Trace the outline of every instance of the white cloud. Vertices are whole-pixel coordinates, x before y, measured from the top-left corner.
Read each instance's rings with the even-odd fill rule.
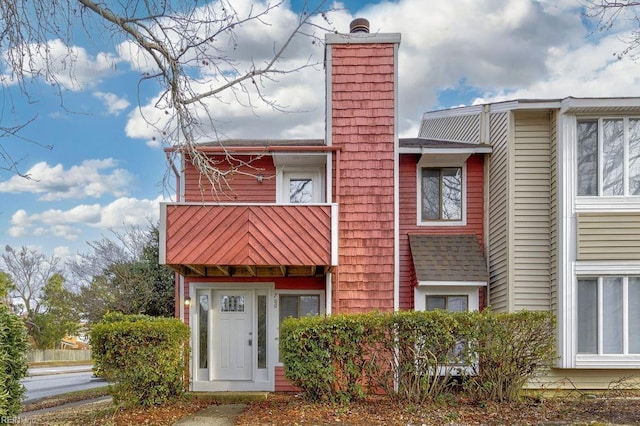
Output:
[[[494,93],[530,87],[549,77],[562,57],[553,52],[580,52],[581,59],[592,57],[595,53],[589,46],[588,32],[584,27],[577,4],[567,0],[559,2],[528,0],[490,0],[430,1],[427,14],[423,3],[412,0],[399,0],[368,5],[355,14],[369,19],[372,32],[401,32],[399,55],[399,100],[400,134],[407,135],[416,128],[423,112],[439,107],[442,90],[471,87],[475,93]],[[207,103],[213,122],[201,110],[193,110],[200,122],[209,124],[198,129],[202,138],[215,139],[217,131],[221,138],[324,137],[325,70],[320,66],[277,77],[278,81],[265,83],[262,94],[291,111],[304,111],[292,113],[277,111],[253,97],[249,108],[246,93],[253,94],[252,86],[245,92],[226,91]],[[274,41],[280,40],[296,25],[297,17],[288,9],[282,6],[265,17],[270,26],[255,22],[237,29],[238,40],[233,55],[238,70],[249,69],[252,59],[259,64],[273,49]],[[130,114],[125,130],[128,137],[146,139],[149,146],[159,146],[169,114],[155,106],[159,95]],[[308,38],[298,37],[286,52],[282,66],[324,60],[324,50]],[[223,81],[218,69],[202,67],[198,89],[220,86]],[[355,17],[345,10],[337,10],[326,15],[339,32],[347,32],[349,23]],[[233,5],[242,9],[250,4],[250,0],[240,0]],[[611,57],[611,52],[597,52],[598,58]]]
[[[158,197],[153,199],[119,198],[106,205],[94,204],[86,204],[75,206],[67,210],[57,209],[51,209],[38,213],[29,214],[23,209],[17,211],[13,214],[8,232],[11,237],[39,236],[50,235],[74,242],[82,235],[84,226],[104,230],[138,225],[145,226],[150,220],[153,224],[159,220],[159,203],[166,200],[162,197]]]
[[[40,194],[39,199],[47,201],[74,198],[82,198],[87,197],[98,198],[106,194],[117,196],[125,196],[134,177],[125,169],[117,168],[117,162],[112,158],[97,160],[85,160],[79,165],[73,166],[66,170],[62,164],[52,166],[45,162],[38,163],[31,167],[25,174],[29,176],[29,180],[19,176],[12,176],[9,180],[0,182],[0,192],[17,193],[26,192]]]
[[[26,45],[19,48],[29,52],[29,60],[24,61],[22,72],[27,76],[42,79],[48,83],[56,83],[65,89],[73,91],[81,91],[96,84],[108,75],[114,74],[118,59],[111,54],[100,53],[93,57],[83,47],[75,46],[68,46],[60,39],[49,40],[45,45],[31,44]],[[18,82],[9,75],[1,75],[0,79],[7,84],[17,84]],[[4,52],[5,57],[9,54]]]
[[[110,115],[118,116],[119,114],[130,106],[130,102],[123,98],[118,97],[116,94],[111,93],[107,93],[98,91],[93,93],[93,96],[101,100],[107,108],[107,113]]]

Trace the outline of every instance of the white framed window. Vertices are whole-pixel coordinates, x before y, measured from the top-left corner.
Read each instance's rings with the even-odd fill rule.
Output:
[[[425,310],[430,311],[438,309],[453,312],[468,312],[468,295],[426,295]]]
[[[418,225],[433,226],[449,226],[464,225],[466,221],[466,167],[457,165],[435,167],[428,164],[418,166],[418,180],[417,184],[418,190]]]
[[[278,311],[278,329],[276,334],[279,335],[279,324],[285,319],[291,317],[298,318],[306,316],[325,315],[325,295],[324,291],[318,290],[280,290],[275,293],[274,306]],[[278,353],[277,360],[280,360],[279,351],[277,347]]]
[[[279,203],[290,204],[300,204],[321,203],[324,199],[324,186],[322,178],[323,174],[319,168],[301,169],[289,169],[281,168],[277,174],[277,199]]]
[[[307,316],[315,316],[320,314],[320,294],[279,294],[279,316],[280,322],[289,317],[299,318]]]
[[[417,311],[426,311],[438,309],[453,311],[479,311],[479,287],[475,285],[447,285],[444,281],[441,285],[418,285],[414,290],[414,309]]]
[[[606,276],[602,277],[578,277],[577,284],[577,357],[602,356],[640,355],[640,276]]]
[[[640,118],[626,117],[615,118],[578,118],[577,123],[577,170],[576,193],[578,197],[605,197],[640,196]]]

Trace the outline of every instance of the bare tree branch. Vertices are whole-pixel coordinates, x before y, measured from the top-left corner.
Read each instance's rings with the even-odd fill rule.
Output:
[[[619,38],[627,45],[624,49],[613,54],[619,59],[628,56],[635,60],[639,58],[640,40],[640,2],[629,0],[586,0],[583,2],[584,10],[584,16],[594,22],[595,26],[593,33],[598,32],[607,32],[611,30],[616,26],[626,28],[628,28],[628,36]]]
[[[0,0],[0,85],[17,84],[26,93],[26,79],[41,79],[57,87],[68,90],[83,83],[74,72],[74,65],[81,52],[73,46],[73,36],[79,29],[98,40],[102,33],[96,28],[102,28],[110,32],[118,49],[129,49],[132,61],[137,61],[142,73],[139,85],[151,83],[159,90],[154,111],[143,109],[140,102],[138,111],[163,145],[175,148],[174,154],[184,154],[203,175],[203,185],[216,194],[231,190],[229,177],[234,174],[260,172],[244,159],[238,160],[226,151],[222,162],[212,162],[196,148],[199,142],[206,141],[221,142],[216,128],[217,108],[223,100],[222,93],[231,93],[233,101],[254,110],[258,102],[278,111],[289,111],[265,92],[266,83],[275,83],[275,78],[319,64],[322,58],[294,63],[285,58],[285,52],[301,39],[308,38],[315,45],[321,44],[323,33],[332,29],[326,14],[325,0],[316,0],[317,6],[305,4],[297,20],[284,33],[273,40],[271,51],[264,50],[249,56],[239,47],[242,31],[256,25],[270,25],[267,16],[285,5],[283,0],[267,3],[255,2],[245,9],[232,0],[215,0],[204,4],[165,0],[133,0],[125,2],[100,2],[92,0]],[[57,39],[67,47],[66,55],[62,55],[53,46]]]

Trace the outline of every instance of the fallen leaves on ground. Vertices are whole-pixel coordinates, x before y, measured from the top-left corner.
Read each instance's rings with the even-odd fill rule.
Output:
[[[475,402],[461,396],[451,396],[439,402],[420,405],[402,405],[383,396],[375,396],[347,405],[311,403],[295,394],[273,393],[268,399],[249,403],[246,410],[237,420],[237,425],[365,425],[369,426],[380,425],[527,425],[626,424],[640,424],[640,397],[612,397],[584,398],[568,397],[539,400],[529,399],[516,403]],[[33,416],[26,419],[32,424],[61,425],[171,425],[180,419],[216,403],[212,399],[193,395],[173,403],[155,407],[118,409],[109,400]]]
[[[118,408],[109,400],[75,407],[68,409],[64,408],[46,413],[30,416],[24,420],[36,425],[68,425],[72,426],[81,425],[112,425],[116,426],[143,425],[162,426],[171,425],[180,419],[216,403],[209,398],[185,397],[173,403],[150,407],[128,408]]]
[[[454,397],[440,403],[433,403],[421,405],[401,405],[385,397],[371,397],[347,406],[327,404],[312,404],[299,397],[275,393],[269,400],[252,403],[237,421],[239,425],[382,425],[441,425],[445,424],[468,425],[493,425],[574,424],[598,422],[608,424],[640,424],[640,398],[607,398],[589,399],[561,398],[515,403],[477,403],[461,397]]]

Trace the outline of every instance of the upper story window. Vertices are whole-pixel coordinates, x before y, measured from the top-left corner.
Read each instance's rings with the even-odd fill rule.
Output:
[[[298,204],[321,203],[324,198],[323,193],[322,170],[318,168],[305,170],[292,170],[284,168],[278,172],[278,178],[277,196],[278,202],[288,204]]]
[[[313,197],[314,193],[313,188],[313,179],[309,177],[300,177],[296,178],[294,177],[289,179],[289,203],[309,203],[313,202]]]
[[[420,218],[422,222],[461,222],[463,219],[463,167],[423,167],[421,170],[421,185]]]
[[[577,196],[640,196],[640,118],[633,118],[625,117],[619,118],[582,119],[577,121],[577,153],[578,157],[577,166]]]

